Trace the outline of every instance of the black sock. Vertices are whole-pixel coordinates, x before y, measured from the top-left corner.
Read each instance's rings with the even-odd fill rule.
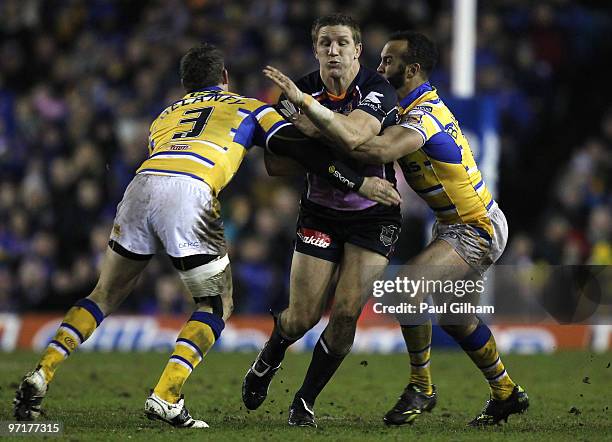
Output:
[[[284,337],[280,329],[280,316],[275,317],[275,324],[270,338],[265,345],[262,351],[261,359],[267,364],[273,367],[277,367],[281,363],[284,358],[287,348],[298,340],[299,338],[295,339],[291,339]]]
[[[295,396],[302,398],[310,405],[314,405],[316,399],[325,386],[330,380],[339,367],[346,355],[337,355],[330,352],[329,347],[325,342],[322,334],[314,349],[312,359],[302,386]]]

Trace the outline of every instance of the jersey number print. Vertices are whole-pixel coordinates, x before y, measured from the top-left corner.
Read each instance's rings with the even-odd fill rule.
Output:
[[[211,107],[199,108],[188,110],[182,115],[187,116],[192,116],[189,118],[180,119],[179,124],[186,124],[193,123],[191,130],[184,132],[176,132],[172,137],[173,140],[187,138],[198,137],[203,131],[213,110],[212,106]]]

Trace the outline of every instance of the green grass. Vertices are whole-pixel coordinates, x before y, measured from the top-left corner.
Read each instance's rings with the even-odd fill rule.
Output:
[[[487,397],[487,388],[479,373],[462,353],[433,351],[433,375],[439,394],[438,406],[433,413],[422,416],[411,426],[388,428],[383,425],[381,417],[394,403],[407,380],[407,355],[350,355],[316,404],[319,429],[289,428],[286,423],[288,405],[303,376],[311,355],[289,355],[272,386],[267,402],[254,412],[247,412],[239,399],[242,377],[254,355],[212,353],[195,371],[184,390],[189,408],[193,415],[205,419],[212,427],[207,430],[178,430],[144,418],[142,408],[149,389],[155,384],[168,356],[155,353],[77,353],[60,368],[43,407],[47,413],[46,420],[63,422],[67,440],[145,440],[150,441],[176,439],[199,440],[386,440],[443,441],[452,440],[557,441],[564,440],[581,441],[612,440],[609,406],[612,398],[612,368],[608,368],[612,355],[576,352],[531,356],[507,355],[504,360],[513,378],[526,388],[531,398],[531,407],[525,415],[510,417],[508,424],[484,430],[469,429],[464,424],[478,413]],[[12,420],[10,403],[19,378],[36,363],[37,355],[30,353],[0,354],[0,420]],[[578,415],[568,412],[573,406],[581,411]],[[590,383],[582,382],[587,375]]]

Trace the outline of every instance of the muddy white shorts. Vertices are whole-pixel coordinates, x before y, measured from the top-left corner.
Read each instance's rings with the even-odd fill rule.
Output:
[[[122,200],[119,204],[111,235],[111,239],[132,253],[147,255],[155,254],[162,246],[168,255],[178,258],[198,254],[204,254],[224,256],[227,252],[219,204],[208,185],[188,177],[166,176],[147,174],[137,174],[127,188]]]
[[[441,239],[449,243],[462,258],[482,275],[488,268],[488,267],[498,260],[504,251],[508,237],[508,228],[507,221],[503,213],[495,202],[487,214],[491,222],[494,231],[493,238],[486,238],[481,235],[477,229],[468,224],[453,224],[449,225],[441,224],[436,222],[433,227],[433,234],[432,241],[436,239]]]

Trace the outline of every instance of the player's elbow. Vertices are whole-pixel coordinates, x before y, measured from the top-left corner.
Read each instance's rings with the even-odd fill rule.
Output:
[[[372,134],[368,131],[360,132],[357,130],[348,133],[339,140],[340,147],[346,151],[349,152],[353,151],[376,135],[376,133]]]
[[[372,164],[377,165],[385,164],[393,161],[394,160],[388,152],[388,150],[381,147],[373,147],[375,148],[368,149],[367,153],[368,163]]]
[[[336,143],[340,149],[346,152],[351,152],[357,148],[360,144],[359,139],[355,134],[346,134],[346,135],[339,137]]]

